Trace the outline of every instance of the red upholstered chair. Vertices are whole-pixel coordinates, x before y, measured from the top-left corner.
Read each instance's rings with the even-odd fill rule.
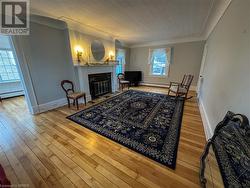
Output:
[[[5,172],[2,166],[0,164],[0,187],[10,187],[11,186],[11,182],[7,179]]]

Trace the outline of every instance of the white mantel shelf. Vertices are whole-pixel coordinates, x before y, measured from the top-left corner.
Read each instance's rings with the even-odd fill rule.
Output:
[[[78,65],[73,65],[77,68],[78,72],[80,87],[81,92],[85,92],[86,94],[86,98],[87,102],[92,100],[91,97],[90,92],[88,75],[91,74],[110,73],[111,73],[111,78],[112,92],[116,92],[118,89],[117,79],[116,74],[116,65],[114,64],[96,64],[92,65],[76,64]]]
[[[74,64],[75,67],[113,67],[117,65],[115,64],[88,64],[90,65],[82,64]]]

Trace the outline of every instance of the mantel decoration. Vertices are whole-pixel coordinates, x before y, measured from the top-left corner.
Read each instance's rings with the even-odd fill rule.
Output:
[[[119,61],[115,60],[114,50],[109,50],[108,55],[106,52],[105,54],[105,49],[104,45],[101,41],[97,40],[93,40],[87,48],[85,47],[87,49],[83,49],[81,45],[79,45],[79,44],[74,47],[74,49],[76,60],[78,65],[88,66],[103,65],[114,64],[114,65]]]

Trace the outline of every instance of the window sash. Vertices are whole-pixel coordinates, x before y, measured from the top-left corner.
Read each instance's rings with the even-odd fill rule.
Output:
[[[159,48],[157,49],[149,49],[149,58],[150,70],[149,72],[151,76],[168,76],[169,72],[170,63],[171,57],[171,48]],[[161,63],[159,62],[163,62],[162,59],[162,58],[166,60],[165,61],[164,65]],[[158,61],[156,59],[157,57]]]
[[[18,73],[16,62],[16,60],[14,57],[14,55],[13,50],[10,49],[0,48],[0,83],[11,82],[20,81],[20,77]]]

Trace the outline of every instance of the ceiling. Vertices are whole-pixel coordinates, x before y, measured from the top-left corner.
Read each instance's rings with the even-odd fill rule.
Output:
[[[80,25],[85,28],[87,27],[118,39],[131,46],[132,45],[143,44],[156,41],[162,41],[189,38],[202,38],[206,29],[208,23],[215,8],[215,5],[221,2],[230,1],[228,0],[31,0],[31,13],[65,20],[68,24],[75,23],[70,25]]]

